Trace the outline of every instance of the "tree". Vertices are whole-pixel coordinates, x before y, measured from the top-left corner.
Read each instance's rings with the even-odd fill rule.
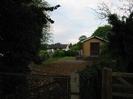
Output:
[[[111,26],[109,25],[103,25],[105,26],[98,27],[92,35],[93,36],[97,36],[102,38],[106,40],[108,39],[107,36],[108,34],[111,30]]]
[[[131,13],[129,17],[126,18],[126,20],[120,20],[120,18],[115,14],[111,14],[109,17],[109,23],[113,26],[112,31],[113,32],[109,33],[109,47],[111,50],[113,54],[114,55],[119,58],[118,62],[122,64],[120,65],[124,64],[127,68],[130,73],[132,70],[131,66],[133,65],[132,58],[133,60],[133,51],[132,53],[133,48],[132,44],[133,40],[132,36],[133,37],[132,31],[133,33],[133,19],[132,17],[133,13]]]
[[[26,73],[24,74],[30,73],[30,68],[27,66],[31,63],[30,62],[34,60],[38,53],[40,47],[41,41],[42,36],[43,38],[42,30],[44,29],[46,33],[48,29],[49,28],[49,24],[55,22],[48,16],[47,11],[52,11],[60,6],[58,5],[54,7],[49,7],[48,3],[46,2],[45,1],[42,5],[41,2],[42,1],[36,2],[37,0],[34,1],[34,2],[31,0],[1,0],[0,7],[0,52],[2,55],[0,58],[0,72],[22,73]],[[6,78],[4,77],[2,85],[3,87],[3,89],[1,88],[6,97],[8,91],[9,95],[10,94],[16,91],[19,86],[23,83],[25,83],[25,77],[20,78],[16,77],[15,78],[11,77]],[[25,92],[21,90],[20,93],[21,93]],[[19,99],[21,99],[21,96],[19,96]]]
[[[70,49],[74,51],[76,51],[80,50],[80,46],[79,42],[77,43],[72,45],[72,47]]]
[[[87,36],[83,35],[79,37],[79,42],[78,43],[74,45],[74,49],[78,51],[80,50],[82,46],[82,42],[87,39]]]
[[[1,71],[5,71],[8,72],[8,71],[15,72],[24,72],[29,69],[28,68],[27,65],[32,61],[37,54],[40,47],[42,37],[44,32],[48,32],[47,31],[49,27],[49,23],[53,23],[54,21],[47,15],[47,11],[53,11],[53,10],[58,8],[60,6],[58,5],[54,7],[49,7],[47,3],[44,4],[42,4],[46,6],[39,6],[35,4],[34,3],[32,0],[19,0],[15,1],[11,0],[2,0],[0,6],[0,14],[1,12],[0,21],[0,53],[3,54],[2,61],[3,65],[7,65],[1,67],[2,68]],[[8,65],[14,65],[14,68],[6,68]],[[4,70],[4,68],[4,67],[7,69],[10,69],[8,70]],[[44,30],[44,31],[42,34],[42,30]]]
[[[112,26],[111,32],[108,35],[109,44],[108,45],[110,51],[114,57],[116,57],[117,62],[122,68],[122,65],[126,66],[123,68],[128,70],[128,72],[133,72],[132,66],[133,64],[133,60],[132,62],[133,56],[133,44],[132,46],[133,38],[133,2],[128,2],[128,6],[126,5],[120,8],[119,13],[120,11],[123,12],[127,12],[123,14],[118,15],[120,14],[118,13],[112,13],[110,9],[110,13],[107,13],[106,10],[105,10],[105,14],[109,24]],[[124,4],[125,4],[125,2],[121,2]],[[108,8],[104,8],[102,9],[107,9]]]
[[[84,35],[83,35],[79,37],[79,42],[81,42],[85,40],[86,39],[88,38]]]

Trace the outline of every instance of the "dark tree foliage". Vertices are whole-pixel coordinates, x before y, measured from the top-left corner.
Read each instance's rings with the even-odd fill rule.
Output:
[[[30,72],[30,70],[28,66],[30,62],[35,60],[35,56],[36,57],[40,47],[41,42],[41,38],[43,37],[42,31],[44,27],[45,32],[46,31],[49,25],[49,23],[53,23],[54,21],[47,15],[47,11],[53,11],[53,10],[58,8],[60,6],[58,5],[54,7],[49,7],[47,3],[42,6],[36,5],[42,2],[36,2],[37,0],[33,2],[32,0],[1,0],[0,5],[0,72],[15,73],[26,73],[26,74]],[[4,76],[3,79],[0,79],[0,98],[6,96],[6,98],[7,99],[24,99],[28,98],[29,99],[26,95],[28,91],[24,88],[27,88],[26,77],[13,76],[9,75],[11,76]],[[14,94],[17,96],[13,97],[12,98],[12,94]],[[9,93],[10,97],[7,97]],[[5,99],[5,98],[3,98],[1,99]]]
[[[88,38],[84,35],[83,35],[79,37],[79,42],[81,42],[85,40],[86,39]]]
[[[115,14],[110,14],[108,18],[108,22],[112,25],[112,29],[108,36],[109,40],[109,48],[112,53],[116,58],[120,65],[125,65],[125,69],[129,70],[127,71],[129,72],[133,72],[132,66],[133,64],[133,60],[132,62],[133,56],[133,12],[127,17],[119,18],[121,17],[119,17]]]
[[[106,25],[98,27],[92,35],[93,36],[97,36],[102,38],[106,40],[108,39],[107,36],[108,34],[111,30],[111,26],[109,25]]]
[[[0,7],[0,53],[2,54],[1,59],[2,64],[0,68],[1,71],[12,72],[24,72],[29,69],[28,68],[27,65],[36,57],[39,49],[42,36],[42,30],[44,27],[46,31],[47,28],[49,23],[53,23],[54,21],[49,18],[46,13],[46,11],[53,11],[53,10],[58,8],[60,6],[58,5],[54,7],[47,7],[49,6],[44,7],[40,7],[34,4],[32,0],[1,0]]]
[[[107,19],[112,28],[110,33],[108,34],[109,42],[109,50],[114,57],[111,57],[116,59],[116,65],[126,70],[128,70],[128,72],[133,72],[132,66],[133,64],[133,60],[132,62],[133,56],[133,43],[132,45],[133,39],[133,1],[131,0],[115,0],[117,1],[117,5],[112,5],[111,7],[107,6],[108,5],[104,3],[98,8],[98,12],[101,18]]]

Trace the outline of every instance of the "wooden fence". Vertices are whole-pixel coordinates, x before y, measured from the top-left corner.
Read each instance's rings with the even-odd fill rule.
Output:
[[[45,75],[33,74],[29,75],[14,73],[1,73],[0,71],[0,99],[70,99],[70,77],[68,76],[50,75]]]
[[[112,72],[112,70],[108,68],[104,68],[102,72],[102,92],[101,90],[102,94],[102,99],[133,99],[133,73],[126,73],[116,72]]]

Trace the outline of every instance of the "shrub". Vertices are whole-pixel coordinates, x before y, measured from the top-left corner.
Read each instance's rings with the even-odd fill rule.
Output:
[[[49,53],[46,51],[45,50],[41,50],[39,53],[39,55],[42,59],[43,57],[43,60],[45,60],[49,58]]]
[[[65,51],[61,50],[56,50],[53,55],[53,57],[64,57],[65,55]]]
[[[76,56],[77,54],[77,52],[73,50],[67,50],[69,51],[65,51],[65,56]]]
[[[81,84],[80,82],[80,88],[81,92],[80,93],[81,99],[88,99],[86,98],[91,99],[101,99],[101,74],[100,70],[101,72],[100,68],[93,66],[95,67],[88,67],[84,70],[79,73],[80,75],[80,80]]]

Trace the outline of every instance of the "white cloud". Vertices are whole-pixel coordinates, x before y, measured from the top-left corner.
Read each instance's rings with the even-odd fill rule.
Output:
[[[52,34],[54,32],[56,32],[55,35],[60,35],[68,31],[69,28],[64,26],[57,23],[57,24],[52,25],[51,28],[52,28],[51,30]]]
[[[46,0],[52,5],[60,4],[61,6],[60,8],[55,11],[51,13],[50,14],[53,20],[54,18],[55,22],[52,26],[52,30],[51,31],[54,35],[54,40],[55,44],[57,42],[66,43],[77,42],[79,37],[82,35],[90,36],[94,31],[100,24],[100,21],[97,19],[95,18],[98,16],[95,16],[93,10],[92,12],[91,8],[96,8],[98,3],[104,1],[108,3],[110,6],[112,0]],[[103,23],[105,23],[104,21]]]

